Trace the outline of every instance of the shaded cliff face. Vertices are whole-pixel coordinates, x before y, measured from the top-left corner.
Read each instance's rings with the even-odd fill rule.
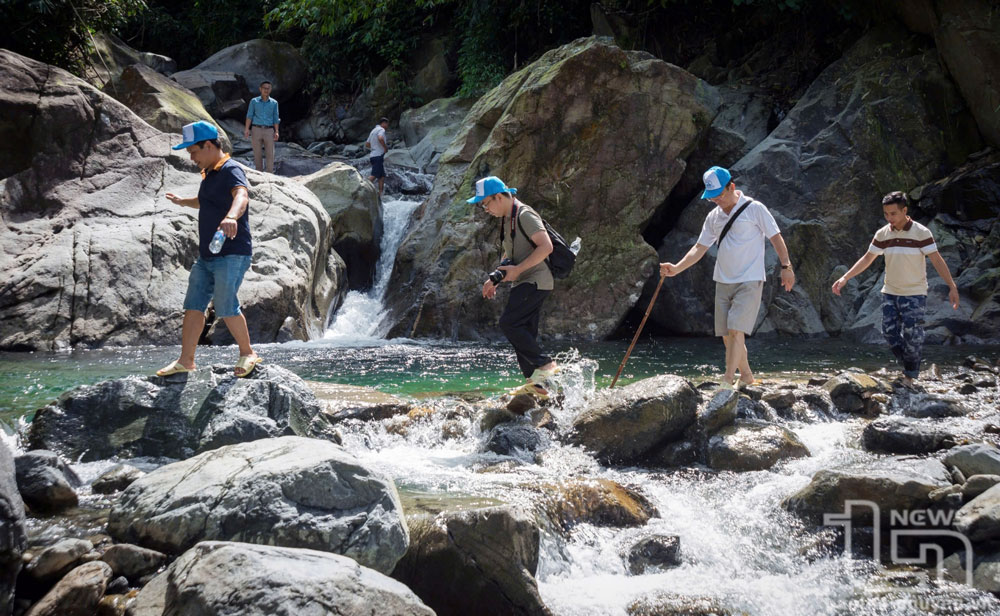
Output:
[[[643,281],[656,269],[656,254],[640,234],[685,169],[684,160],[717,113],[718,95],[714,89],[683,70],[639,52],[626,52],[603,39],[587,38],[546,53],[539,60],[504,80],[473,107],[448,150],[442,156],[435,186],[398,253],[388,301],[393,335],[477,337],[493,329],[505,298],[490,303],[479,296],[482,283],[498,261],[499,223],[466,203],[476,179],[494,173],[519,190],[518,198],[535,208],[569,240],[580,235],[584,245],[572,276],[558,283],[543,312],[542,330],[549,334],[602,338],[611,332],[638,297]]]
[[[149,126],[120,103],[62,70],[0,50],[0,137],[11,146],[0,157],[0,349],[47,349],[114,344],[176,344],[189,269],[197,254],[196,211],[171,204],[163,195],[168,191],[185,196],[196,196],[200,177],[185,153],[171,153],[170,146],[176,139]],[[273,341],[280,335],[303,338],[320,333],[330,306],[347,291],[342,279],[343,262],[330,247],[329,217],[313,194],[294,182],[250,171],[250,213],[255,246],[254,264],[240,292],[253,341]]]
[[[877,294],[881,263],[860,278],[842,299],[830,294],[829,285],[864,253],[875,231],[886,222],[881,217],[881,196],[893,190],[910,190],[944,177],[983,146],[973,119],[956,87],[940,66],[936,51],[901,30],[872,30],[818,78],[773,132],[731,167],[737,186],[766,204],[777,217],[798,275],[797,288],[790,294],[778,290],[775,254],[768,248],[770,279],[766,287],[757,333],[819,336],[846,331],[871,340],[876,323],[864,319],[877,308],[864,302],[874,285]],[[666,284],[651,319],[663,332],[711,335],[714,288],[712,277],[715,248],[701,263]],[[665,238],[658,252],[664,260],[677,261],[696,240],[702,221],[713,204],[696,200],[684,210],[675,228]],[[931,269],[932,292],[927,306],[933,314],[946,297]],[[967,297],[968,310],[941,317],[976,322],[976,300]],[[967,257],[941,249],[954,274],[962,272]],[[938,218],[931,225],[942,236],[953,236],[948,218]],[[953,327],[953,334],[983,335],[967,324]]]

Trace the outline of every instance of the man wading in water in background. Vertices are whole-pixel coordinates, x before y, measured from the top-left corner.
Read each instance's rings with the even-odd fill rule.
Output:
[[[773,217],[765,206],[737,190],[728,170],[714,165],[702,175],[705,187],[702,197],[718,205],[707,216],[697,242],[677,264],[661,263],[661,276],[673,277],[698,262],[717,240],[719,245],[713,277],[716,283],[715,306],[715,334],[723,338],[726,349],[726,371],[723,377],[723,387],[734,387],[736,369],[740,371],[740,384],[751,384],[754,380],[748,361],[744,337],[752,333],[761,303],[763,283],[765,279],[764,238],[768,238],[777,252],[781,266],[781,285],[790,293],[795,281],[786,246]]]
[[[924,336],[923,324],[928,288],[925,257],[929,259],[937,272],[949,287],[949,302],[956,311],[960,302],[957,287],[929,229],[911,219],[907,214],[909,201],[905,193],[897,191],[885,195],[882,200],[883,215],[888,224],[877,231],[866,254],[862,257],[840,278],[832,285],[832,292],[839,296],[847,281],[865,271],[880,254],[885,256],[885,272],[883,289],[883,313],[882,332],[891,350],[903,367],[902,386],[911,387],[919,374]]]
[[[498,284],[502,281],[514,283],[508,301],[499,323],[504,334],[514,348],[518,363],[527,382],[518,392],[530,394],[543,399],[549,397],[544,382],[558,371],[556,363],[541,351],[537,341],[538,327],[542,305],[554,287],[553,275],[544,261],[554,248],[540,216],[531,208],[513,197],[516,189],[507,187],[498,177],[491,176],[476,181],[475,196],[466,201],[471,204],[478,204],[487,214],[501,219],[503,260],[482,286],[482,297],[494,300]]]

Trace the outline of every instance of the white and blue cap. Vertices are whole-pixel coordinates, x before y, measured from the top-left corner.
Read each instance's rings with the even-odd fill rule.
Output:
[[[703,174],[703,180],[705,189],[701,197],[703,199],[710,199],[719,196],[725,189],[731,181],[731,174],[727,169],[717,166],[713,166]]]
[[[495,176],[488,176],[477,181],[475,185],[475,196],[467,200],[467,203],[473,204],[478,203],[489,196],[500,193],[505,193],[516,194],[517,189],[507,187],[502,180]]]
[[[182,133],[183,143],[172,147],[173,151],[183,149],[200,142],[207,140],[219,139],[218,129],[211,123],[206,121],[199,121],[185,125],[182,129]]]

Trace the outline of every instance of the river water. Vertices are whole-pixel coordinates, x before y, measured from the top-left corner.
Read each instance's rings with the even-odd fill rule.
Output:
[[[345,448],[396,480],[406,508],[431,513],[505,502],[532,506],[536,486],[572,478],[606,478],[640,489],[661,513],[643,528],[617,529],[579,525],[567,536],[543,527],[538,583],[543,600],[558,616],[624,615],[631,601],[654,591],[713,598],[733,612],[765,616],[799,615],[1000,614],[1000,603],[991,596],[953,583],[938,583],[925,570],[882,570],[867,560],[853,560],[828,549],[831,533],[809,530],[780,507],[781,500],[807,485],[815,471],[878,459],[856,445],[863,420],[834,414],[784,423],[808,446],[812,456],[783,463],[766,472],[718,473],[700,468],[666,472],[637,468],[605,468],[580,449],[551,440],[538,456],[504,457],[482,451],[483,437],[472,418],[462,419],[461,430],[445,429],[443,413],[437,413],[400,431],[378,422],[343,428]],[[383,297],[395,252],[416,203],[394,200],[386,204],[384,254],[372,291],[349,294],[322,340],[257,346],[265,361],[286,367],[307,380],[369,386],[446,410],[472,400],[496,397],[522,380],[507,344],[379,339]],[[0,354],[0,418],[11,425],[30,420],[32,411],[71,387],[129,374],[149,373],[176,357],[178,347],[135,347],[58,353]],[[832,340],[751,340],[747,343],[755,370],[761,378],[798,380],[855,366],[873,372],[891,361],[886,349]],[[551,343],[567,368],[561,377],[566,401],[553,411],[560,432],[567,430],[584,404],[613,378],[628,342]],[[724,349],[716,339],[643,339],[635,348],[621,383],[669,372],[699,381],[718,377]],[[680,536],[683,565],[657,573],[629,576],[621,554],[637,541],[653,532]],[[951,367],[971,353],[995,362],[999,348],[929,347],[928,361]],[[199,363],[233,363],[235,348],[199,348]],[[113,461],[74,465],[83,477],[93,479]],[[59,535],[37,520],[31,524],[35,534]],[[107,506],[107,501],[85,495],[84,502],[95,509]]]

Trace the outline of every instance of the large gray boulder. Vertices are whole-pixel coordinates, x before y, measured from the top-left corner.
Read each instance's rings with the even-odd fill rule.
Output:
[[[373,614],[408,616],[434,616],[434,612],[423,604],[415,594],[401,583],[343,556],[306,549],[209,541],[198,544],[183,554],[166,570],[144,587],[129,610],[130,616],[165,616],[184,614],[238,614],[242,616],[301,616],[307,614],[336,614],[340,616],[367,616]]]
[[[136,63],[123,69],[119,78],[104,87],[103,91],[124,104],[137,115],[158,130],[168,133],[180,134],[184,125],[201,120],[212,122],[210,114],[196,95],[191,91],[145,65]],[[220,141],[225,152],[232,152],[232,145],[224,130],[218,126]]]
[[[279,103],[279,109],[282,102],[294,96],[302,87],[307,76],[308,68],[298,49],[289,43],[269,41],[264,39],[255,39],[224,48],[212,55],[191,70],[198,71],[213,71],[231,73],[241,76],[245,82],[249,98],[259,95],[259,84],[266,80],[272,83],[272,95]]]
[[[538,566],[540,528],[531,514],[508,505],[454,513],[443,513],[432,519],[412,520],[412,545],[391,576],[407,585],[439,616],[463,616],[469,614],[499,614],[548,616],[550,612],[542,602],[534,576]]]
[[[816,473],[808,485],[784,501],[782,506],[816,525],[824,524],[824,514],[844,514],[846,500],[863,500],[875,503],[882,518],[888,519],[891,510],[897,511],[923,509],[933,505],[929,496],[934,490],[952,486],[950,475],[942,463],[933,459],[914,459],[902,461],[886,459],[876,462],[833,470],[822,470]],[[873,518],[873,512],[870,507],[856,506],[849,511],[854,523],[871,525]]]
[[[367,289],[373,284],[377,265],[381,253],[380,247],[383,231],[383,208],[374,185],[361,176],[357,169],[346,163],[334,162],[314,173],[299,179],[318,199],[330,216],[334,239],[333,248],[346,262],[346,277],[350,289]]]
[[[417,46],[409,62],[412,76],[409,81],[413,94],[421,101],[429,101],[450,95],[457,84],[457,75],[448,61],[449,53],[449,37],[444,37],[422,40]]]
[[[176,62],[167,56],[148,52],[141,52],[129,46],[116,36],[109,33],[98,32],[93,34],[92,45],[81,76],[95,87],[101,88],[117,79],[126,67],[141,64],[163,75],[167,75],[176,71]]]
[[[639,381],[617,389],[603,391],[585,406],[573,422],[573,431],[569,437],[571,443],[583,447],[604,463],[628,464],[639,461],[658,447],[681,437],[687,427],[694,423],[700,396],[688,380],[672,375],[662,375]]]
[[[766,205],[776,218],[796,268],[797,284],[792,294],[778,289],[777,258],[772,248],[766,248],[768,278],[756,329],[758,333],[816,336],[844,332],[861,338],[873,332],[873,323],[856,323],[873,310],[859,301],[881,275],[881,262],[850,284],[843,298],[830,293],[835,267],[847,268],[866,251],[874,232],[883,225],[880,197],[891,190],[909,190],[942,177],[983,147],[974,122],[957,89],[941,67],[937,52],[899,30],[874,30],[865,35],[838,60],[823,71],[778,126],[739,161],[728,163],[739,188]],[[652,322],[669,333],[711,336],[715,286],[712,278],[717,246],[689,271],[665,284],[651,316]],[[705,216],[715,204],[699,200],[688,204],[658,250],[662,261],[677,261],[696,241]],[[928,302],[930,309],[946,299],[935,292]],[[928,126],[940,127],[940,131],[927,131]],[[656,273],[647,286],[650,294]]]
[[[184,88],[194,93],[206,109],[211,113],[213,118],[235,120],[243,127],[249,102],[251,98],[246,80],[240,75],[227,71],[194,68],[174,73],[169,78]]]
[[[28,432],[28,444],[34,448],[54,449],[73,459],[88,461],[119,457],[160,456],[183,458],[225,445],[290,434],[308,435],[312,421],[321,411],[321,405],[309,388],[298,376],[281,367],[261,364],[246,378],[234,377],[230,366],[216,366],[170,377],[132,376],[79,387],[63,394],[57,401],[37,411]]]
[[[404,111],[400,118],[399,127],[414,162],[419,169],[427,173],[437,173],[439,166],[439,159],[460,131],[464,119],[475,102],[475,99],[454,97],[434,100],[419,108]]]
[[[321,550],[346,555],[363,565],[388,574],[405,551],[410,539],[394,482],[362,464],[336,444],[315,439],[284,437],[223,447],[180,462],[161,467],[136,481],[116,500],[109,517],[108,531],[114,538],[171,554],[182,553],[200,541],[223,540]]]
[[[6,442],[0,442],[0,614],[7,615],[11,613],[13,603],[15,583],[22,564],[22,555],[26,547],[25,514],[24,505],[17,488],[14,461]]]
[[[167,191],[186,196],[196,195],[201,177],[186,155],[169,150],[178,140],[151,127],[118,102],[62,70],[0,50],[0,115],[7,120],[0,127],[0,139],[20,146],[0,153],[0,280],[0,349],[51,349],[112,344],[176,344],[179,339],[188,272],[197,255],[196,211],[171,204],[164,196]],[[294,338],[306,339],[323,331],[327,316],[348,290],[342,282],[343,263],[333,250],[328,216],[314,195],[297,183],[256,172],[248,172],[254,260],[239,295],[254,343]],[[232,341],[220,322],[210,334],[214,343]]]
[[[497,221],[465,203],[478,177],[498,175],[570,241],[579,235],[584,243],[572,276],[557,284],[542,313],[540,330],[550,334],[602,338],[614,330],[637,299],[643,283],[656,267],[656,253],[640,235],[685,168],[684,160],[717,112],[716,90],[683,70],[640,52],[626,52],[604,39],[586,37],[550,51],[494,88],[473,106],[447,151],[441,157],[433,191],[421,208],[397,254],[387,304],[391,335],[476,338],[493,329],[505,302],[484,301],[475,297],[486,275],[499,262]]]

